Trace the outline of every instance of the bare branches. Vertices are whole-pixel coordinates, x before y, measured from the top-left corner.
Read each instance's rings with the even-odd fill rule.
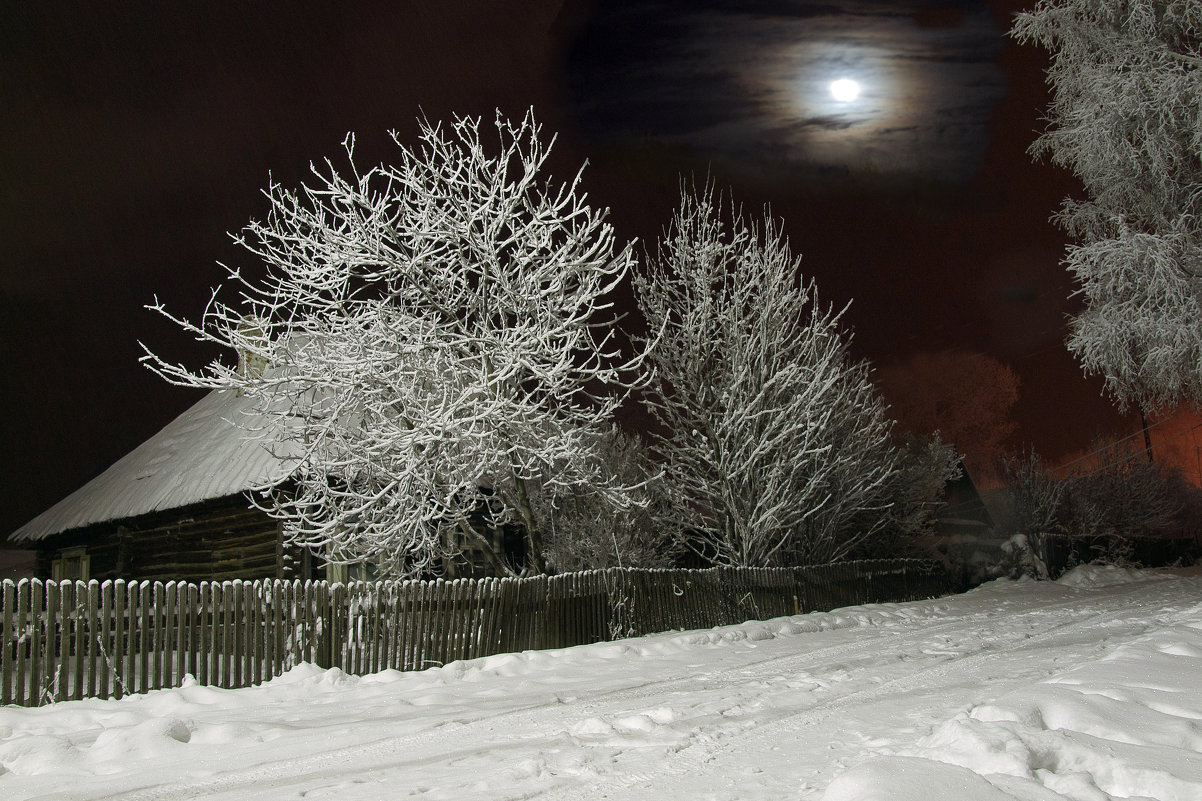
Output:
[[[620,504],[626,489],[605,478],[592,445],[632,386],[641,356],[625,363],[613,339],[613,316],[607,296],[634,262],[630,245],[618,246],[604,211],[587,205],[578,174],[569,184],[550,184],[543,173],[549,152],[531,115],[514,123],[497,116],[495,143],[482,141],[479,119],[457,118],[448,126],[421,121],[419,147],[401,146],[396,166],[355,167],[353,136],[344,141],[349,168],[341,172],[328,160],[312,168],[311,183],[294,190],[272,184],[265,193],[270,208],[264,221],[253,221],[235,239],[264,264],[263,278],[249,278],[234,268],[225,267],[234,298],[216,291],[198,324],[169,314],[157,300],[152,306],[189,333],[271,365],[259,375],[215,363],[200,371],[166,363],[147,349],[144,362],[169,381],[204,388],[233,389],[260,399],[258,426],[289,442],[295,468],[287,488],[265,488],[264,508],[283,520],[290,540],[340,558],[376,558],[395,575],[421,572],[454,550],[446,534],[474,515],[493,527],[520,519],[535,546],[541,522],[532,516],[526,483],[534,481],[565,491],[583,486]],[[542,569],[541,552],[531,547],[532,566]]]
[[[657,373],[646,403],[664,431],[653,443],[672,493],[671,517],[678,530],[700,533],[690,543],[721,564],[765,565],[784,557],[807,562],[838,559],[884,520],[886,482],[897,470],[884,406],[867,381],[867,366],[851,361],[840,325],[841,311],[819,304],[813,283],[799,278],[798,264],[777,224],[769,218],[759,227],[747,223],[735,212],[728,228],[712,189],[686,195],[646,275],[635,278],[639,303],[652,329],[664,331],[652,357]],[[878,510],[877,520],[852,534],[847,524],[868,509]]]

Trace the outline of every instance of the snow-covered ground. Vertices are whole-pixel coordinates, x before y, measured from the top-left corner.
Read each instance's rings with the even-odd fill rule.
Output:
[[[401,799],[824,799],[828,801],[1102,801],[1113,798],[1202,800],[1202,577],[1086,567],[1055,583],[995,582],[964,595],[923,602],[877,605],[567,649],[488,657],[410,674],[389,671],[361,679],[305,665],[258,689],[220,690],[193,685],[114,701],[69,702],[38,709],[0,708],[0,799]]]

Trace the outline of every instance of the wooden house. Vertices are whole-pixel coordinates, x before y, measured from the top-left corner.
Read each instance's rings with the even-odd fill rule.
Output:
[[[286,464],[236,424],[240,417],[253,413],[251,401],[230,391],[212,391],[148,440],[89,482],[11,534],[9,543],[37,551],[36,574],[41,578],[202,580],[289,577],[302,565],[300,554],[288,553],[282,543],[279,523],[252,506],[246,493],[253,487],[287,479]]]
[[[253,505],[249,491],[267,485],[276,486],[288,480],[287,444],[265,432],[250,434],[257,427],[244,418],[255,413],[253,401],[228,390],[215,390],[91,481],[11,534],[8,539],[13,547],[36,550],[36,577],[58,579],[137,579],[193,581],[274,578],[325,578],[343,580],[372,577],[370,565],[328,564],[308,551],[285,544],[280,523]],[[486,569],[482,555],[467,551],[462,559],[444,566],[443,575],[479,575]]]
[[[932,556],[941,559],[955,579],[956,587],[962,591],[998,575],[998,567],[1004,560],[1003,545],[1007,538],[998,533],[996,521],[985,493],[979,490],[967,469],[961,464],[962,469],[959,477],[948,483],[945,489],[945,504],[938,514],[930,548]]]
[[[962,461],[960,475],[945,486],[944,505],[937,516],[936,529],[939,535],[947,537],[960,536],[969,536],[987,539],[992,536],[995,522],[983,497]]]

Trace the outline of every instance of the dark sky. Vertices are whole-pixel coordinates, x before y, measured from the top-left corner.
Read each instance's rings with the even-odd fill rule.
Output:
[[[595,203],[610,207],[620,234],[652,243],[673,210],[680,175],[713,178],[749,210],[770,202],[826,300],[849,301],[857,353],[885,367],[919,353],[954,349],[986,353],[1010,365],[1021,379],[1016,445],[1032,444],[1049,458],[1083,448],[1095,434],[1127,427],[1062,348],[1072,282],[1058,264],[1065,241],[1047,220],[1064,195],[1077,189],[1069,176],[1025,156],[1045,103],[1043,52],[1015,45],[1003,35],[1020,0],[820,3],[780,0],[605,2],[468,0],[347,2],[0,2],[0,335],[9,355],[3,394],[3,487],[0,532],[10,531],[94,476],[196,400],[196,393],[169,387],[138,364],[139,340],[196,366],[205,356],[176,329],[142,307],[157,294],[176,312],[195,317],[221,273],[215,262],[243,259],[226,235],[264,213],[267,176],[295,186],[311,161],[336,156],[346,132],[356,131],[361,163],[390,158],[389,129],[411,142],[417,115],[522,113],[530,106],[548,130],[559,132],[553,168],[564,178],[587,158],[584,186]],[[860,82],[862,95],[848,104],[831,99],[826,86],[841,76]]]

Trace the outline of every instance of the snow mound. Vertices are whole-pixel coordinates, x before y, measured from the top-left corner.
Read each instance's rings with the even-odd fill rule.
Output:
[[[134,725],[103,730],[85,752],[86,759],[92,764],[97,775],[120,772],[128,769],[128,763],[153,758],[182,756],[184,752],[180,749],[191,740],[193,727],[184,721],[176,718],[160,718],[146,720]]]
[[[897,756],[876,757],[848,771],[829,785],[824,801],[888,799],[892,801],[934,801],[945,798],[1100,801],[1118,798],[1194,801],[1202,798],[1202,694],[1197,693],[1197,676],[1202,674],[1202,606],[1197,606],[1174,626],[1159,629],[1117,649],[1106,657],[964,711]],[[1130,575],[1126,572],[1103,571],[1102,579]],[[1098,574],[1085,570],[1082,580]],[[939,795],[950,786],[952,795]]]
[[[1000,790],[978,774],[963,767],[908,757],[881,757],[846,771],[831,782],[823,796],[823,801],[1014,801],[1014,797]]]
[[[1107,565],[1079,565],[1061,576],[1057,581],[1061,585],[1077,588],[1096,588],[1128,583],[1132,583],[1165,578],[1158,574],[1143,570]]]

